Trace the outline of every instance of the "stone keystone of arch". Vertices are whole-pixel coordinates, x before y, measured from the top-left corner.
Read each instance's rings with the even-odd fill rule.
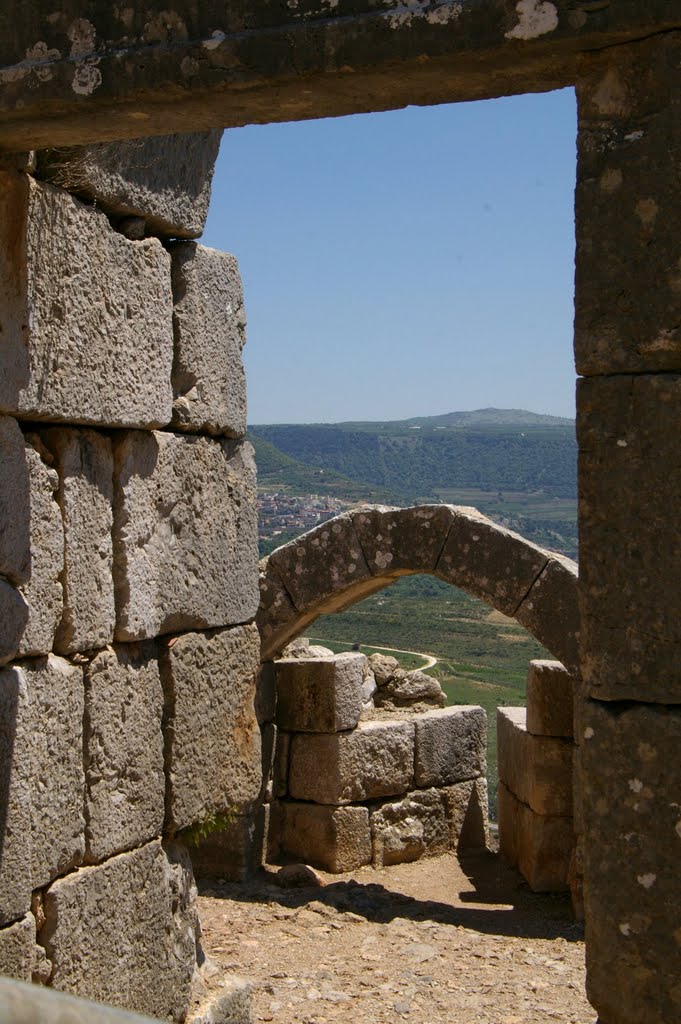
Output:
[[[579,618],[577,598],[577,564],[570,559],[537,546],[486,518],[474,508],[438,504],[399,508],[370,505],[337,516],[272,552],[260,565],[260,605],[256,621],[260,632],[262,661],[278,656],[288,642],[305,631],[319,615],[344,609],[387,586],[401,576],[418,573],[431,574],[459,588],[518,621],[572,673],[576,673]]]

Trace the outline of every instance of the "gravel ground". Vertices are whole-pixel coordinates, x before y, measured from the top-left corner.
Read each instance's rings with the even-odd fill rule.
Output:
[[[200,883],[199,889],[204,948],[220,968],[241,974],[253,983],[255,1020],[287,1024],[329,1024],[336,1021],[387,1024],[402,1020],[422,1024],[535,1024],[593,1024],[596,1017],[584,994],[584,946],[581,926],[573,922],[568,897],[533,895],[519,876],[491,853],[460,861],[453,855],[380,869],[366,868],[345,875],[309,874],[305,884],[284,888],[275,883],[277,868],[268,868],[254,880],[243,884]]]

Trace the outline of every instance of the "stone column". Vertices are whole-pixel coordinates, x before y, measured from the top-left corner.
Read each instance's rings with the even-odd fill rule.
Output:
[[[582,704],[578,718],[582,754],[588,995],[604,1024],[662,1024],[681,1019],[681,934],[678,909],[678,864],[681,847],[681,627],[679,604],[681,553],[677,510],[681,483],[679,432],[681,422],[681,218],[678,201],[681,181],[681,35],[670,32],[627,47],[612,48],[585,61],[578,81],[579,127],[575,349],[579,381],[577,414],[580,455],[580,551]]]

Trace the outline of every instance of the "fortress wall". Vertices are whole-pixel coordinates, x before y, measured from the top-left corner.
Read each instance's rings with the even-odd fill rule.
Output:
[[[253,621],[258,602],[255,466],[245,434],[245,384],[241,355],[246,330],[241,286],[235,258],[177,238],[201,233],[220,132],[40,155],[40,160],[6,160],[0,164],[0,664],[0,973],[177,1022],[201,1013],[196,1002],[213,998],[197,974],[198,929],[194,876],[183,840],[193,827],[239,812],[261,789],[260,736],[253,705],[260,643]],[[240,1016],[227,1017],[229,1000],[220,991],[220,1019],[247,1020],[247,1001],[239,988]]]

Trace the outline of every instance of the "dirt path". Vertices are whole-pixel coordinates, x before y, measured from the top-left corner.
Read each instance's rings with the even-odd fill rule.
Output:
[[[595,1017],[584,996],[584,952],[580,927],[573,922],[566,897],[532,895],[517,874],[506,868],[493,854],[463,861],[464,872],[454,855],[376,870],[367,868],[343,876],[316,872],[324,886],[283,889],[274,884],[274,867],[246,885],[210,883],[200,884],[200,906],[204,946],[221,967],[242,974],[254,983],[255,1020],[284,1024],[392,1024],[401,1020],[422,1024],[593,1024]]]
[[[390,647],[384,647],[371,644],[363,645],[377,651],[385,651],[391,653],[401,653],[423,658],[424,662],[418,669],[422,671],[432,667],[438,663],[438,658],[434,656],[425,654],[421,652],[410,650],[398,649]],[[311,642],[323,644],[326,642],[323,639],[310,637]],[[351,647],[350,641],[336,641],[339,643],[344,643]]]

